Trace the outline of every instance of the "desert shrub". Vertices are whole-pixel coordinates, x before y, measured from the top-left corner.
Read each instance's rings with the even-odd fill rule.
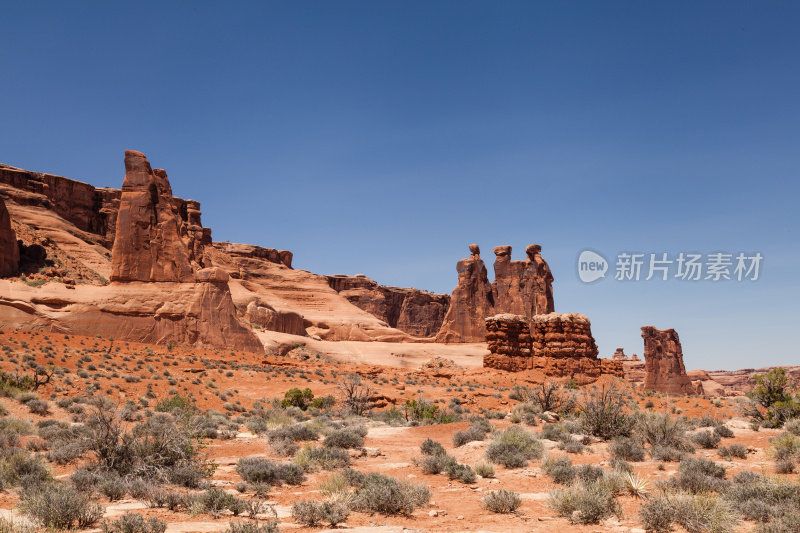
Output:
[[[666,483],[681,490],[695,494],[709,492],[718,492],[723,490],[727,487],[727,483],[724,478],[726,470],[724,466],[709,460],[692,458],[688,458],[681,461],[678,469],[679,475],[671,479]]]
[[[280,439],[282,440],[269,440],[270,446],[278,455],[285,457],[291,457],[295,455],[299,449],[299,446],[294,442],[290,440]]]
[[[376,473],[370,473],[365,476],[360,486],[356,491],[352,503],[352,508],[357,511],[368,512],[376,512],[381,514],[390,515],[402,514],[409,515],[417,508],[427,503],[430,499],[430,490],[423,484],[414,484]]]
[[[407,399],[403,409],[405,418],[409,422],[413,424],[442,424],[454,422],[459,419],[456,415],[448,413],[437,405],[423,398],[415,399]]]
[[[661,494],[650,498],[640,506],[638,513],[639,518],[647,531],[651,531],[655,533],[667,533],[672,531],[675,520],[675,514],[673,506],[667,494]]]
[[[446,475],[452,480],[456,479],[467,484],[474,483],[476,479],[476,474],[469,465],[459,463],[454,460],[447,463],[444,470]]]
[[[199,466],[192,464],[180,464],[174,466],[168,470],[167,477],[170,483],[189,488],[198,488],[203,480],[207,475],[207,471]]]
[[[243,522],[230,522],[228,529],[223,533],[279,533],[279,524],[277,519],[272,519],[264,522],[255,521]]]
[[[653,459],[666,462],[677,462],[682,460],[686,456],[686,452],[677,449],[669,446],[657,446],[659,445],[651,447],[650,454]]]
[[[96,485],[96,489],[103,495],[107,497],[110,502],[112,502],[123,498],[126,492],[126,485],[122,478],[113,472],[109,472],[100,476]]]
[[[482,427],[474,425],[470,425],[465,431],[456,431],[453,436],[453,442],[454,446],[459,447],[469,442],[485,440],[487,432]]]
[[[426,438],[421,445],[420,449],[423,454],[427,456],[435,456],[446,455],[446,452],[442,444],[429,438]]]
[[[555,459],[550,456],[547,456],[542,463],[542,470],[548,475],[557,483],[566,485],[571,483],[575,479],[576,473],[569,458],[564,456]]]
[[[118,519],[111,521],[103,520],[100,525],[101,533],[165,533],[167,525],[164,521],[154,517],[147,519],[137,513],[127,512]]]
[[[296,423],[279,427],[268,432],[268,437],[271,444],[274,441],[288,440],[293,442],[300,441],[308,441],[317,440],[319,436],[319,432],[306,423]]]
[[[549,411],[556,412],[565,412],[570,411],[575,408],[574,394],[555,381],[546,381],[532,387],[515,386],[512,399],[517,399],[524,402],[529,402],[536,406],[539,412]]]
[[[297,485],[303,482],[305,478],[303,468],[295,464],[277,464],[267,459],[252,457],[240,458],[236,467],[237,472],[244,481],[255,484],[260,484],[279,485],[284,482],[291,485]]]
[[[739,518],[727,502],[714,495],[704,494],[689,495],[685,494],[678,494],[671,497],[672,513],[675,522],[683,527],[689,533],[733,533],[738,526]]]
[[[549,502],[550,507],[561,516],[569,518],[573,522],[585,524],[593,524],[612,514],[621,515],[619,503],[614,499],[614,491],[605,483],[598,482],[591,483],[582,483],[551,492]]]
[[[171,413],[176,410],[192,413],[198,410],[197,409],[189,398],[177,394],[160,400],[153,409],[157,412]]]
[[[746,394],[752,401],[746,413],[756,421],[770,427],[780,428],[787,420],[800,417],[800,401],[795,396],[797,392],[797,384],[793,381],[784,368],[775,368],[764,374],[754,376],[756,383],[752,390]]]
[[[0,533],[37,533],[40,529],[27,520],[16,519],[12,518],[0,518]]]
[[[284,398],[281,400],[280,404],[282,408],[292,407],[296,407],[302,410],[306,410],[313,401],[315,397],[309,387],[302,390],[298,388],[292,388],[284,394]]]
[[[644,413],[637,418],[635,429],[638,435],[648,444],[653,448],[657,447],[664,448],[671,448],[680,452],[685,451],[691,451],[693,447],[687,442],[686,434],[689,424],[684,417],[674,418],[665,413]]]
[[[778,533],[795,532],[800,531],[800,512],[794,511],[781,516],[769,523],[762,524],[756,529],[756,533]]]
[[[776,461],[775,466],[777,473],[782,474],[790,474],[794,472],[796,468],[795,461],[789,458],[784,458]]]
[[[794,418],[784,423],[784,429],[788,432],[796,436],[800,436],[800,418]]]
[[[29,485],[34,485],[48,482],[52,480],[49,468],[37,457],[32,455],[26,451],[16,449],[5,453],[0,454],[0,481],[4,487],[10,487],[22,484]]]
[[[172,511],[182,508],[188,508],[191,503],[188,496],[184,493],[156,486],[149,491],[146,497],[148,507],[155,508],[166,508]]]
[[[712,449],[716,448],[720,441],[721,437],[715,433],[709,430],[705,430],[694,434],[691,438],[693,442],[702,448],[707,449]]]
[[[125,480],[126,491],[132,498],[139,499],[143,499],[147,498],[150,492],[155,486],[151,481],[140,477],[135,477]]]
[[[606,439],[622,436],[629,436],[635,423],[634,418],[626,413],[625,398],[622,390],[615,384],[594,387],[585,393],[583,401],[579,407],[581,424],[585,432],[591,435]]]
[[[558,448],[568,453],[574,454],[578,454],[582,453],[586,448],[582,442],[570,438],[569,440],[558,443]]]
[[[367,431],[365,427],[361,426],[354,428],[345,428],[332,431],[324,438],[324,446],[329,447],[348,449],[349,448],[359,448],[363,446]]]
[[[481,461],[474,466],[474,470],[476,474],[484,478],[493,478],[495,474],[495,470],[492,464],[487,462]]]
[[[68,485],[47,485],[38,490],[24,494],[20,507],[24,513],[44,527],[57,529],[86,528],[97,522],[103,516],[103,507],[92,501],[87,494],[76,491]]]
[[[323,447],[313,448],[307,445],[301,449],[295,456],[294,463],[299,466],[305,471],[313,471],[319,469],[332,470],[350,465],[350,457],[346,450],[339,448],[333,448]]]
[[[98,473],[86,468],[81,468],[74,471],[69,478],[69,483],[77,490],[84,492],[90,493],[94,490],[96,485],[101,481],[101,477]]]
[[[779,435],[771,439],[773,457],[778,461],[785,459],[800,459],[800,438],[788,432],[784,432]]]
[[[331,527],[335,527],[346,520],[349,515],[349,510],[347,506],[338,502],[322,502],[310,500],[298,500],[292,506],[292,516],[298,522],[304,525],[313,527],[320,523],[328,524]]]
[[[611,456],[628,461],[639,462],[645,460],[645,450],[639,442],[638,440],[628,437],[616,437],[610,446]]]
[[[562,424],[544,424],[540,434],[541,438],[554,441],[564,441],[570,439],[570,434]]]
[[[714,429],[714,434],[722,438],[730,438],[734,437],[733,431],[727,426],[723,424],[719,424]]]
[[[427,474],[438,474],[444,471],[449,462],[455,462],[455,459],[451,456],[446,454],[442,455],[424,455],[419,461],[419,465],[423,472]]]
[[[26,405],[31,413],[36,414],[42,416],[49,414],[49,404],[47,401],[39,399],[34,399],[26,403]]]
[[[574,474],[577,479],[585,483],[589,483],[594,482],[602,478],[605,474],[604,470],[600,467],[589,464],[585,464],[573,467]]]
[[[747,451],[746,447],[740,444],[731,444],[733,445],[719,447],[717,451],[718,455],[719,455],[727,460],[734,458],[746,459]]]
[[[337,388],[343,397],[343,404],[348,412],[358,416],[366,415],[373,408],[373,402],[372,400],[373,392],[371,388],[363,383],[360,377],[356,374],[350,374],[344,380],[340,382]]]
[[[523,467],[529,460],[541,457],[544,449],[542,443],[530,432],[518,426],[512,426],[501,432],[497,432],[493,440],[486,449],[486,456],[489,461],[511,468]]]
[[[492,512],[505,514],[514,512],[520,507],[522,502],[519,493],[514,492],[503,489],[495,491],[490,491],[483,497],[482,502],[483,507]]]
[[[220,488],[212,487],[197,495],[193,498],[190,506],[190,510],[192,514],[206,513],[215,518],[219,517],[222,511],[229,510],[236,516],[245,510],[244,502],[235,496],[226,492]]]

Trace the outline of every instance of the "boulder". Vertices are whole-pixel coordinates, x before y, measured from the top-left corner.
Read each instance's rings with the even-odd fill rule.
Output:
[[[112,251],[112,266],[111,281],[194,282],[194,271],[191,264],[188,246],[181,238],[181,218],[173,200],[172,192],[166,173],[160,169],[153,170],[144,154],[129,149],[125,154],[126,172],[121,194],[116,233]]]
[[[672,395],[689,394],[694,394],[696,390],[685,370],[681,345],[677,332],[673,329],[659,330],[652,326],[643,326],[641,329],[644,342],[645,374],[644,388]]]
[[[2,197],[0,197],[0,276],[10,276],[17,272],[19,265],[19,249],[15,233],[11,226],[9,213]]]

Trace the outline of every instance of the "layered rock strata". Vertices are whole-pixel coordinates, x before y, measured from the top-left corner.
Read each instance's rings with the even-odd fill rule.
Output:
[[[604,374],[623,377],[623,370],[621,362],[597,358],[597,350],[592,334],[589,320],[584,315],[551,313],[546,315],[536,315],[530,320],[521,315],[499,314],[486,319],[487,340],[490,353],[484,357],[484,367],[513,371],[537,370],[551,377],[570,377],[580,384],[593,382]]]
[[[9,276],[15,274],[19,266],[19,249],[15,232],[11,226],[9,214],[4,201],[0,196],[0,276]]]

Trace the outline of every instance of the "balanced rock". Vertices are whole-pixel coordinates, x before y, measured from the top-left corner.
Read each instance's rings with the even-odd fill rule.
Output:
[[[689,394],[695,393],[695,389],[685,370],[681,344],[677,332],[673,329],[659,330],[652,326],[643,326],[641,330],[644,341],[645,375],[644,388],[672,395]]]
[[[17,272],[19,265],[19,250],[15,232],[13,230],[10,223],[10,216],[3,199],[0,196],[0,276],[9,276]]]
[[[117,227],[112,252],[112,266],[111,281],[194,282],[194,271],[191,264],[188,246],[181,238],[181,217],[173,201],[172,191],[166,173],[160,169],[153,170],[144,154],[129,149],[125,154],[126,171],[116,223]]]
[[[436,342],[481,342],[485,340],[486,331],[485,318],[492,315],[494,310],[493,291],[492,287],[488,280],[487,270],[483,261],[480,257],[480,250],[477,244],[469,245],[471,256],[457,262],[458,283],[451,296],[450,304],[441,327],[436,337]]]

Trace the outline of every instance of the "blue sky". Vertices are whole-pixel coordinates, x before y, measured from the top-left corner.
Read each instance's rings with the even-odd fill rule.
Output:
[[[213,238],[293,250],[296,267],[319,273],[364,273],[384,284],[450,292],[456,283],[455,265],[473,241],[480,244],[491,274],[492,246],[510,243],[521,260],[527,243],[540,243],[554,273],[556,311],[588,314],[603,356],[620,346],[641,355],[640,326],[675,327],[681,336],[687,368],[733,368],[800,363],[797,344],[799,243],[800,95],[800,6],[787,2],[323,2],[143,2],[132,4],[97,2],[6,2],[0,5],[0,98],[4,127],[0,129],[0,162],[63,175],[101,186],[121,186],[124,149],[143,150],[154,166],[167,169],[176,195],[201,201],[204,224],[213,228]],[[612,260],[618,252],[761,252],[765,259],[758,282],[657,281],[580,283],[576,273],[576,255],[588,247]]]

